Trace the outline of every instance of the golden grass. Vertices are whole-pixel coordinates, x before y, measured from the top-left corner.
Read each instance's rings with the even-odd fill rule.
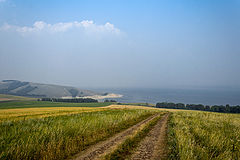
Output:
[[[101,111],[111,109],[155,109],[156,111],[156,108],[152,108],[140,106],[119,105],[109,105],[111,106],[101,107],[51,107],[31,108],[21,108],[5,109],[1,109],[0,112],[0,122],[5,121],[13,121],[34,118],[41,118],[53,116],[67,115],[70,114],[76,114],[84,112],[90,112]]]
[[[69,114],[76,114],[84,112],[89,112],[105,110],[108,108],[100,107],[96,108],[92,107],[45,107],[41,108],[28,108],[10,109],[1,109],[0,112],[0,123],[1,121],[12,120],[19,120],[33,118],[40,118],[52,116],[66,115]]]
[[[110,105],[103,108],[119,109],[140,109],[155,110],[169,112],[183,112],[181,111],[190,112],[200,112],[198,111],[189,110],[173,109],[158,108],[150,107],[143,106],[131,105]]]
[[[118,109],[96,108],[86,109],[83,113],[67,115],[45,117],[43,118],[35,118],[26,120],[14,121],[5,121],[0,123],[0,159],[66,159],[96,143],[109,137],[139,122],[156,113],[155,111],[131,109]],[[29,111],[39,111],[39,109],[29,109]],[[93,110],[98,110],[102,110],[100,111],[93,112]],[[80,108],[75,110],[81,112]],[[68,110],[69,112],[70,108],[63,108]],[[56,108],[52,110],[58,109]]]
[[[155,110],[159,110],[159,108],[147,107],[143,106],[139,106],[135,105],[137,106],[133,105],[110,105],[103,108],[119,109],[140,109]]]
[[[72,114],[76,114],[84,112],[91,112],[104,110],[111,109],[141,109],[154,110],[171,111],[169,110],[161,109],[149,107],[140,106],[122,105],[109,105],[111,106],[101,107],[51,107],[31,108],[23,108],[5,109],[1,109],[0,112],[0,122],[5,121],[12,121],[34,118],[42,118],[52,116],[56,116]]]
[[[62,149],[57,149],[52,146],[49,143],[45,144],[50,135],[56,139],[56,136],[61,133],[59,140],[54,140],[54,145],[60,144],[58,145],[61,147],[73,148],[69,152],[74,153],[80,148],[84,149],[85,144],[82,146],[76,146],[79,142],[76,141],[76,137],[80,138],[83,131],[85,136],[89,138],[88,144],[92,144],[91,138],[95,138],[94,143],[100,139],[113,134],[111,131],[112,127],[119,129],[120,126],[124,128],[130,127],[130,118],[131,120],[131,125],[136,123],[135,118],[139,121],[141,116],[147,115],[156,111],[172,112],[171,120],[169,124],[169,146],[172,151],[170,158],[175,159],[189,160],[200,159],[235,159],[240,158],[240,128],[240,114],[228,114],[189,110],[169,109],[155,108],[142,106],[126,105],[111,105],[104,107],[56,107],[26,108],[4,109],[0,109],[0,121],[2,124],[2,130],[6,132],[1,138],[20,140],[16,136],[22,136],[22,140],[26,143],[25,149],[21,146],[19,141],[18,145],[19,155],[24,150],[29,150],[28,145],[33,145],[32,150],[33,151],[39,154],[40,151],[35,151],[36,146],[33,144],[38,143],[42,145],[41,151],[46,145],[51,147],[39,155],[42,158],[47,155],[54,159],[62,158],[68,154],[68,150],[63,156],[62,153],[54,153],[58,150],[62,152]],[[11,157],[16,150],[16,148],[12,147],[13,150],[6,149],[6,151],[2,153],[2,157]],[[104,132],[106,132],[105,136],[101,137],[99,132],[101,128],[105,128]],[[37,134],[33,136],[34,132],[30,131],[37,128],[41,129],[36,131]],[[25,131],[29,130],[29,135],[24,135]],[[21,134],[17,133],[18,129],[22,130]],[[25,153],[30,157],[34,156],[29,153]],[[15,137],[11,134],[16,132]],[[8,130],[12,130],[10,135]],[[15,145],[12,141],[10,145]],[[51,156],[49,150],[52,150]],[[34,138],[29,139],[32,135]],[[114,133],[121,131],[117,130]],[[31,143],[26,141],[31,140]],[[64,141],[64,144],[59,143]],[[127,127],[123,125],[128,124]],[[89,127],[82,127],[86,125]]]
[[[169,154],[169,159],[177,159],[186,160],[203,159],[201,160],[210,159],[222,160],[229,159],[240,159],[240,114],[219,113],[200,111],[188,110],[174,109],[152,108],[140,106],[135,106],[113,105],[107,107],[112,108],[123,108],[146,109],[150,109],[171,112],[172,114],[172,118],[170,122],[168,135],[169,137],[169,146],[173,152]]]

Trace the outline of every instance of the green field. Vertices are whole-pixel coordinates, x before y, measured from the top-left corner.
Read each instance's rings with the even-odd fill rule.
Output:
[[[118,110],[111,109],[103,111],[91,112],[77,114],[43,118],[39,119],[31,119],[13,122],[9,121],[2,121],[0,128],[0,136],[1,140],[0,149],[1,150],[0,159],[63,159],[73,155],[91,145],[135,124],[154,113],[153,111],[143,110],[120,109]]]
[[[192,160],[203,159],[201,160],[210,159],[222,160],[239,159],[240,157],[240,114],[232,114],[216,113],[196,111],[174,111],[171,119],[169,125],[169,142],[171,150],[170,159]]]
[[[0,94],[0,102],[3,101],[24,101],[37,100],[36,98],[32,98],[19,96],[16,96],[4,94]]]
[[[22,102],[10,102],[0,103],[0,109],[6,109],[23,108],[32,108],[49,107],[102,107],[107,106],[113,104],[112,102],[108,102],[90,103],[67,103],[55,102],[37,101],[24,101]]]
[[[152,107],[156,106],[154,105],[156,104],[146,103],[119,103],[122,105],[126,105],[139,106]]]

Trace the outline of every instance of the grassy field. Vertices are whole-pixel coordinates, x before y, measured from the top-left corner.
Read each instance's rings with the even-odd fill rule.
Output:
[[[146,103],[119,103],[122,105],[126,105],[139,106],[152,107],[156,106],[154,105],[156,104]]]
[[[66,115],[69,114],[76,114],[84,112],[90,112],[95,111],[106,110],[102,107],[110,106],[108,105],[114,104],[110,102],[96,103],[65,103],[55,102],[35,101],[22,101],[20,102],[10,102],[0,103],[0,123],[1,121],[10,120],[8,121],[25,120],[31,118],[40,118],[52,116]]]
[[[86,149],[100,141],[104,140],[123,130],[128,128],[154,114],[160,111],[171,112],[171,114],[168,125],[168,135],[169,159],[191,160],[198,159],[240,159],[240,114],[228,114],[185,110],[159,109],[150,107],[127,105],[111,105],[112,103],[62,103],[29,101],[23,101],[21,102],[14,102],[0,103],[0,159],[66,159]],[[108,159],[115,159],[116,157],[125,158],[123,153],[127,155],[131,154],[141,140],[155,123],[153,120],[144,128],[130,137],[114,152],[106,157]]]
[[[23,108],[33,108],[50,107],[102,107],[107,106],[112,104],[114,103],[109,102],[91,103],[68,103],[56,102],[38,101],[24,101],[22,102],[12,102],[0,103],[0,109],[6,109]]]
[[[76,114],[86,112],[102,111],[107,110],[106,108],[98,107],[43,107],[39,108],[26,108],[8,109],[1,109],[0,112],[0,122],[5,121],[15,121],[31,119],[36,118],[41,118],[53,116],[68,115],[72,114]]]
[[[168,135],[169,147],[171,152],[169,154],[169,159],[192,160],[196,159],[209,160],[207,159],[223,160],[230,159],[228,160],[240,159],[240,114],[216,113],[212,112],[196,111],[189,110],[169,109],[160,109],[158,110],[171,112],[171,117],[169,121]],[[149,107],[135,106],[131,106],[133,108],[150,109]],[[124,106],[127,108],[130,108],[130,106]],[[115,108],[119,108],[116,105]]]
[[[128,109],[112,109],[110,108],[103,111],[93,111],[76,114],[60,115],[41,118],[41,116],[25,120],[16,120],[2,119],[0,126],[0,159],[64,159],[73,155],[93,144],[135,124],[156,112],[152,110]],[[97,109],[96,107],[91,109]],[[13,108],[8,110],[14,110]],[[0,112],[4,110],[0,110]]]
[[[218,159],[216,160],[239,159],[240,157],[240,114],[230,114],[216,113],[196,111],[174,111],[171,119],[169,125],[169,146],[171,149],[170,159],[192,160],[197,159]]]
[[[4,94],[0,94],[0,102],[3,101],[24,101],[37,100],[36,98],[32,98],[19,96],[8,95]]]

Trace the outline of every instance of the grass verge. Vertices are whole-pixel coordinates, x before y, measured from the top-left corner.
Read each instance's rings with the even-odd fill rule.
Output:
[[[172,119],[173,119],[173,114],[171,113],[168,120],[168,143],[169,151],[170,151],[168,155],[168,159],[175,160],[179,160],[178,154],[179,152],[178,143],[176,138],[176,134],[174,129],[175,125]]]

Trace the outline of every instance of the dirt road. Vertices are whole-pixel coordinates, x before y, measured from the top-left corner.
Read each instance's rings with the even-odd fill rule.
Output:
[[[156,160],[167,159],[167,126],[168,118],[169,114],[167,114],[163,116],[163,118],[158,121],[158,122],[152,129],[148,134],[140,143],[134,154],[132,155],[130,159],[135,160],[143,160],[141,159],[148,160]]]
[[[101,142],[78,154],[73,157],[72,159],[77,160],[89,160],[100,159],[100,157],[109,153],[121,143],[125,141],[128,136],[131,135],[143,125],[147,124],[149,122],[159,115],[157,114],[156,114],[144,120],[133,126],[122,132],[121,132],[110,138],[105,141]]]

